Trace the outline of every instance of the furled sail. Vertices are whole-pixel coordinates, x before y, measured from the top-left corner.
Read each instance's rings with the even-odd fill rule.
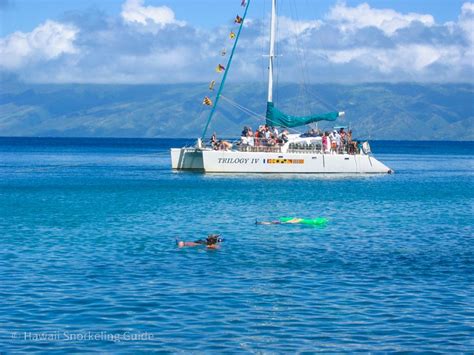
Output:
[[[315,122],[322,121],[335,121],[339,117],[343,116],[345,112],[333,112],[322,114],[318,114],[307,116],[293,116],[285,114],[275,107],[273,102],[268,102],[267,105],[266,119],[266,123],[270,126],[279,126],[288,128],[301,126]]]

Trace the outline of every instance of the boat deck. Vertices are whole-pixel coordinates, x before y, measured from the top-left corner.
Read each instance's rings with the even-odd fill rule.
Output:
[[[352,146],[344,146],[335,150],[327,151],[324,150],[322,144],[306,144],[290,143],[289,145],[261,146],[256,146],[240,145],[236,147],[233,151],[245,152],[266,153],[288,153],[311,154],[346,154],[355,155],[360,153],[365,154],[363,151],[359,152]]]

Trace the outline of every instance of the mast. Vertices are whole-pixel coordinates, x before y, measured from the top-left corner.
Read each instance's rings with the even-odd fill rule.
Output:
[[[269,65],[269,69],[268,92],[268,102],[273,102],[273,75],[274,69],[275,47],[276,23],[276,0],[272,0],[271,20],[270,41]]]

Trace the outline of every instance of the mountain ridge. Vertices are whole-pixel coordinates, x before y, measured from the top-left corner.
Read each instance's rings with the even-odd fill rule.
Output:
[[[0,136],[87,137],[193,138],[200,136],[210,109],[201,104],[204,96],[214,94],[207,89],[207,84],[108,85],[78,84],[29,84],[3,79],[0,86]],[[355,136],[381,140],[474,140],[473,124],[474,120],[474,84],[369,83],[361,84],[313,84],[305,86],[281,82],[274,94],[277,106],[289,114],[303,115],[313,112],[335,111],[346,111],[346,118],[337,122],[354,128]],[[266,85],[258,83],[228,83],[207,135],[215,131],[221,136],[238,136],[243,125],[256,126],[263,123],[266,104]],[[243,114],[228,101],[238,103],[259,114],[261,120]],[[319,123],[322,129],[331,129],[331,123]]]

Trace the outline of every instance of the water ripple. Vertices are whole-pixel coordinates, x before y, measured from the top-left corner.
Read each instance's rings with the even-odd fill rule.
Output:
[[[200,352],[290,353],[295,352],[384,352],[407,351],[432,352],[472,352],[474,348],[474,272],[472,155],[455,153],[438,155],[384,154],[380,158],[398,172],[394,176],[330,178],[326,177],[212,176],[171,173],[168,168],[168,143],[154,146],[128,146],[115,150],[105,145],[96,147],[31,145],[0,150],[0,334],[0,351],[11,352]],[[325,228],[294,226],[254,226],[254,220],[297,214],[306,217],[326,216],[330,221]],[[174,237],[193,240],[212,232],[222,233],[226,239],[219,251],[175,248]],[[147,333],[148,337],[136,341],[123,339],[124,334],[138,335]],[[34,339],[42,334],[50,335],[53,339]],[[87,339],[90,333],[100,339]]]

